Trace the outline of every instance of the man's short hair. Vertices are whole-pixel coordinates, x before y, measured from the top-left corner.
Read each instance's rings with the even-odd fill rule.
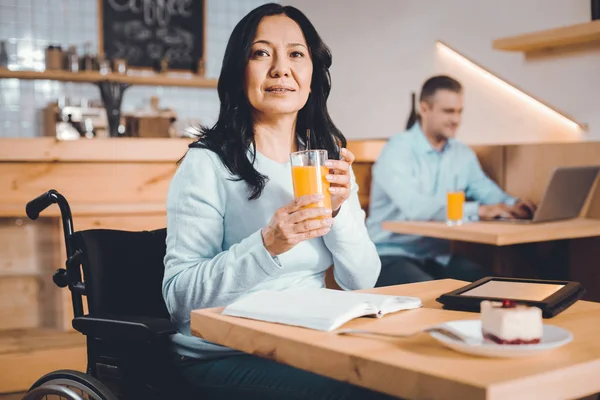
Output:
[[[429,101],[435,94],[439,90],[448,90],[457,93],[462,93],[462,85],[456,80],[448,76],[444,75],[438,75],[430,78],[423,84],[420,95],[420,101]]]

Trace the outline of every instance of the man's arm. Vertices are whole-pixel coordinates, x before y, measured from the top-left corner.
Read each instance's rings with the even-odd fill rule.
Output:
[[[468,173],[468,180],[465,194],[467,198],[469,198],[481,204],[486,205],[502,203],[513,206],[518,200],[501,190],[499,186],[486,175],[482,169],[478,160],[474,152],[469,149],[469,153],[467,165]]]
[[[478,210],[479,217],[492,218],[498,217],[509,218],[523,218],[532,217],[536,208],[534,204],[528,201],[522,201],[509,195],[503,191],[484,173],[474,152],[469,149],[469,157],[467,166],[469,179],[467,184],[466,193],[466,197],[473,199]]]

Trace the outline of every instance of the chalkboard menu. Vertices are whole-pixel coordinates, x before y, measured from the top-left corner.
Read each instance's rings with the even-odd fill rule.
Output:
[[[205,45],[205,0],[98,0],[100,16],[100,49],[106,60],[125,59],[130,67],[151,68],[157,67],[164,60],[168,60],[168,69],[183,70],[195,70],[199,60],[204,57]]]

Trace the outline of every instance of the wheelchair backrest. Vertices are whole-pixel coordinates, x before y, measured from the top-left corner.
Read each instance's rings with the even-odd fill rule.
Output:
[[[123,315],[169,318],[169,314],[166,308],[162,295],[162,282],[164,271],[163,261],[166,250],[166,229],[136,232],[102,229],[75,232],[70,238],[73,248],[82,251],[82,266],[89,313],[94,316]]]

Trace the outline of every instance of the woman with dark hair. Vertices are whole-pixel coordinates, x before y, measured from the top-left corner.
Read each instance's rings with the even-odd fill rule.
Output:
[[[359,205],[356,182],[351,170],[354,155],[345,148],[346,140],[330,119],[326,105],[330,90],[331,54],[308,19],[296,8],[267,3],[250,12],[236,26],[227,45],[218,86],[221,105],[218,121],[212,128],[202,128],[198,141],[191,145],[172,181],[167,198],[167,247],[163,293],[169,311],[180,332],[172,336],[181,372],[201,398],[319,399],[384,398],[380,394],[201,340],[190,335],[190,312],[195,309],[228,305],[244,295],[263,289],[312,288],[324,286],[325,271],[333,264],[335,280],[342,289],[351,290],[374,287],[380,270],[380,261],[364,225],[364,214]],[[328,150],[332,203],[331,209],[314,206],[323,196],[311,195],[294,200],[289,154],[310,145],[312,149]],[[305,133],[308,129],[311,133],[308,144]]]

